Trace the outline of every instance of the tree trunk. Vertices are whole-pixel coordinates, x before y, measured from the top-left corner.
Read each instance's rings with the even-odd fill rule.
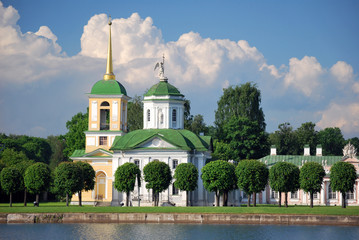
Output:
[[[251,199],[251,194],[249,193],[247,193],[247,207],[250,207]]]
[[[216,206],[219,207],[220,195],[219,191],[216,191]]]
[[[228,204],[228,191],[225,191],[223,194],[223,206],[227,206]]]
[[[69,196],[67,192],[66,194],[66,205],[68,208],[69,204]]]
[[[279,207],[281,207],[281,203],[282,195],[281,193],[283,192],[279,192]]]
[[[12,207],[12,192],[10,192],[10,207]]]
[[[186,207],[189,206],[188,200],[190,198],[188,197],[189,191],[186,191]]]
[[[313,208],[313,197],[314,193],[312,192],[310,192],[310,208]]]
[[[285,206],[287,209],[288,205],[288,192],[285,192]]]
[[[346,193],[344,192],[342,192],[342,208],[346,208]]]
[[[130,206],[129,205],[130,192],[127,192],[126,195],[126,207]]]
[[[39,204],[39,193],[37,193],[36,196],[36,205],[38,208]]]
[[[253,206],[256,207],[256,194],[254,191],[253,196]]]
[[[27,205],[27,191],[25,187],[24,194],[24,207],[28,206]]]
[[[156,206],[159,206],[159,193],[156,193]]]
[[[79,206],[82,206],[82,191],[79,191],[78,194],[79,202]]]

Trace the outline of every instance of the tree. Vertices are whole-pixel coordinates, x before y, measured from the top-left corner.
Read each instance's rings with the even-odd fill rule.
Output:
[[[225,195],[230,191],[234,190],[236,187],[236,182],[237,180],[235,174],[235,169],[234,165],[226,161],[221,160],[217,160],[208,163],[201,169],[202,173],[201,177],[203,181],[203,184],[206,189],[211,192],[215,192],[216,198],[216,206],[219,206],[220,195]],[[223,201],[223,205],[226,206],[227,204],[226,197],[224,196]]]
[[[237,183],[238,187],[242,189],[248,196],[248,208],[250,205],[250,197],[253,193],[253,202],[256,207],[256,194],[264,190],[267,184],[268,180],[269,171],[265,164],[260,162],[256,160],[244,160],[239,162],[238,166],[236,168]]]
[[[78,192],[79,202],[79,206],[82,206],[82,190],[87,191],[93,190],[95,185],[95,176],[96,174],[93,168],[90,164],[86,162],[79,161],[75,163],[81,168],[83,179],[83,188],[79,191]]]
[[[41,163],[37,163],[28,167],[25,173],[24,182],[25,182],[25,186],[28,191],[33,194],[36,194],[36,205],[39,206],[39,194],[44,191],[46,191],[49,189],[51,180],[51,171],[47,164]]]
[[[315,124],[311,122],[306,122],[301,125],[298,129],[294,131],[295,135],[296,135],[298,144],[297,145],[298,150],[296,151],[299,153],[303,150],[305,145],[308,144],[310,147],[310,151],[311,155],[314,155],[317,144],[317,132],[315,129]]]
[[[166,163],[158,161],[159,160],[154,160],[146,165],[143,170],[144,175],[144,179],[147,183],[146,184],[146,188],[148,189],[152,189],[154,198],[154,205],[158,207],[159,199],[159,193],[163,191],[168,188],[170,184],[172,179],[170,167]]]
[[[176,167],[174,176],[175,180],[174,185],[175,187],[181,190],[186,191],[186,206],[188,206],[188,197],[189,191],[193,191],[197,188],[198,176],[198,171],[194,164],[190,163],[181,163]]]
[[[225,137],[223,131],[224,124],[230,120],[233,116],[238,117],[245,117],[252,121],[256,121],[258,124],[260,129],[264,132],[266,127],[263,110],[260,105],[261,103],[261,95],[260,91],[255,84],[254,84],[248,82],[239,86],[229,87],[223,90],[223,94],[218,102],[218,107],[215,113],[215,124],[218,130],[218,139],[222,139]]]
[[[87,108],[87,113],[82,113],[80,112],[73,116],[71,120],[66,122],[66,127],[68,131],[64,136],[66,143],[66,147],[64,150],[64,154],[66,157],[71,156],[75,149],[84,149],[85,147],[85,131],[88,130],[88,110]]]
[[[136,164],[127,162],[122,165],[118,167],[115,173],[115,181],[114,186],[118,191],[127,193],[126,194],[126,206],[129,206],[130,192],[134,190],[135,184],[137,179],[138,185],[139,187],[140,185],[141,172],[140,170]]]
[[[128,108],[127,106],[128,116],[127,125],[128,127],[128,131],[132,131],[143,128],[143,105],[141,96],[139,96],[135,95],[129,103],[128,101]]]
[[[332,155],[337,156],[341,156],[343,147],[344,147],[345,141],[342,134],[340,129],[336,127],[334,128],[325,128],[324,130],[320,130],[318,134],[318,143],[322,145],[323,151],[323,155],[328,155],[328,156]]]
[[[23,161],[27,161],[29,160],[25,153],[21,151],[20,152],[15,150],[11,148],[6,148],[2,153],[1,161],[4,165],[8,167],[10,166],[14,166],[19,163]]]
[[[64,137],[65,136],[52,136],[52,135],[47,137],[47,141],[51,148],[51,151],[52,153],[50,157],[49,164],[50,169],[53,170],[58,166],[61,162],[68,161],[68,158],[64,155],[64,151],[66,147],[66,143]]]
[[[257,159],[262,157],[268,154],[269,148],[267,139],[267,135],[260,126],[257,121],[252,121],[246,117],[239,117],[233,116],[225,123],[223,128],[224,136],[224,142],[226,142],[231,150],[231,159],[238,161],[242,159]]]
[[[285,162],[278,162],[272,166],[269,171],[269,179],[271,188],[275,191],[279,191],[279,207],[281,207],[281,193],[284,192],[285,194],[285,207],[288,207],[288,200],[287,196],[288,192],[293,192],[297,191],[300,185],[299,184],[299,176],[300,172],[299,168],[295,165],[291,163]]]
[[[84,184],[82,172],[80,166],[72,162],[64,162],[60,164],[59,164],[57,168],[55,170],[55,176],[54,183],[56,192],[61,195],[66,195],[66,204],[68,207],[69,203],[69,196],[71,196],[75,193],[80,191],[84,188]]]
[[[191,107],[190,104],[190,100],[186,99],[184,99],[184,129],[190,130],[192,123],[193,119],[193,115],[190,114]]]
[[[269,135],[269,141],[271,145],[275,145],[277,149],[278,154],[281,155],[297,155],[299,154],[298,149],[298,142],[297,137],[293,130],[292,126],[289,123],[285,122],[287,123],[283,123],[278,126],[278,130],[273,133]]]
[[[35,162],[31,160],[25,160],[20,162],[13,166],[20,172],[20,173],[22,177],[20,182],[21,186],[20,188],[24,190],[24,206],[27,206],[27,189],[24,182],[24,179],[26,171],[31,165],[35,164]]]
[[[231,148],[230,145],[222,141],[215,140],[214,143],[214,151],[212,154],[213,159],[216,160],[223,160],[227,161],[232,159],[233,153]]]
[[[355,166],[349,163],[340,161],[333,164],[330,170],[330,185],[333,191],[340,191],[342,195],[342,208],[346,208],[346,192],[350,192],[349,191],[353,192],[354,190],[354,185],[357,177],[356,174]]]
[[[10,207],[12,207],[12,194],[17,192],[21,190],[21,179],[22,177],[19,171],[14,167],[6,167],[1,171],[0,176],[0,180],[2,189],[4,190],[6,194],[10,195]]]
[[[189,130],[193,132],[198,135],[201,133],[204,133],[202,134],[207,135],[208,133],[208,128],[205,123],[202,115],[200,114],[198,114],[194,116],[190,126],[188,129]]]
[[[315,162],[308,162],[304,164],[300,170],[300,174],[299,178],[300,184],[300,188],[304,190],[306,192],[310,194],[310,207],[313,208],[313,194],[319,192],[321,189],[322,182],[325,175],[325,171],[323,167],[319,163]]]

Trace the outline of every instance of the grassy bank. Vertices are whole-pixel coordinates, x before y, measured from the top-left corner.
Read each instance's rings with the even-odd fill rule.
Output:
[[[10,208],[8,204],[0,203],[0,213],[107,213],[111,212],[116,213],[213,213],[236,214],[276,214],[323,215],[359,215],[359,206],[354,206],[343,209],[339,206],[333,206],[329,207],[325,206],[316,206],[312,209],[307,206],[289,206],[288,208],[271,205],[259,205],[256,207],[249,207],[244,206],[240,207],[113,207],[73,206],[66,207],[65,203],[59,202],[54,203],[40,203],[40,207],[34,207],[30,205],[25,208],[22,203],[16,203]]]

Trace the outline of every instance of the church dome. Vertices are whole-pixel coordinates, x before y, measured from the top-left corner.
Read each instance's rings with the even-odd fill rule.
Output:
[[[160,82],[152,86],[144,96],[169,96],[167,95],[174,96],[183,96],[177,88],[170,84],[166,81],[160,81]]]
[[[112,80],[101,80],[95,83],[92,88],[91,90],[91,94],[102,95],[126,95],[127,97],[127,93],[125,87],[119,82],[115,80],[111,79]]]

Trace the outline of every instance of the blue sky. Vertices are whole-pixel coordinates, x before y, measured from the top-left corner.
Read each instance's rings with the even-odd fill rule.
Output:
[[[308,121],[316,123],[318,129],[339,126],[346,137],[359,136],[359,80],[358,76],[359,62],[359,1],[155,1],[34,1],[18,0],[1,2],[0,14],[0,132],[31,135],[43,137],[66,133],[65,123],[77,112],[84,112],[88,103],[86,94],[94,83],[104,75],[107,46],[106,14],[110,14],[114,20],[113,29],[114,69],[117,78],[126,88],[129,96],[139,95],[158,81],[152,67],[166,53],[166,76],[192,103],[192,114],[203,114],[208,125],[212,124],[218,100],[224,87],[250,82],[256,83],[262,93],[262,105],[266,118],[268,132],[274,132],[280,123],[290,122],[295,128]]]

